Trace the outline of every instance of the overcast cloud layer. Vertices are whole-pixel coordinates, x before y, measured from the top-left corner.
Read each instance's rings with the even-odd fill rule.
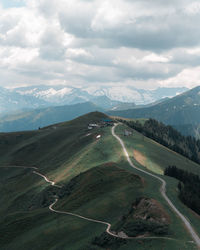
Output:
[[[74,86],[115,85],[125,86],[130,85],[139,88],[151,89],[161,86],[183,86],[191,88],[200,84],[200,2],[191,0],[73,0],[0,0],[0,86],[7,87],[23,86],[39,84],[65,84]]]

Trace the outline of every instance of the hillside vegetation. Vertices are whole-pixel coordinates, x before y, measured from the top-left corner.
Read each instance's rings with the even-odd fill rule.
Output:
[[[94,112],[71,121],[52,125],[36,131],[0,134],[0,184],[1,195],[0,200],[1,204],[0,211],[0,248],[4,250],[48,249],[75,250],[93,250],[108,249],[115,250],[150,249],[154,250],[167,249],[196,249],[194,244],[190,244],[191,238],[180,220],[167,205],[159,191],[160,183],[153,178],[131,168],[123,154],[122,148],[112,135],[110,126],[88,130],[88,123],[97,123],[108,117],[102,113]],[[136,157],[133,161],[141,168],[145,167],[150,170],[162,174],[166,165],[183,163],[182,168],[190,168],[192,172],[199,171],[198,165],[171,151],[134,131],[132,136],[123,138],[132,158],[135,149],[140,153],[145,152],[147,159],[144,165],[140,158]],[[123,232],[131,236],[140,236],[144,235],[159,237],[154,239],[146,239],[138,238],[132,240],[122,239],[118,240],[105,233],[106,226],[64,214],[55,214],[47,208],[55,200],[55,196],[59,198],[54,208],[60,211],[72,212],[89,218],[102,220],[112,224],[111,230],[117,233]],[[199,223],[179,202],[176,187],[177,182],[168,177],[164,177],[170,183],[169,192],[176,205],[185,212],[198,231]],[[41,177],[33,173],[33,169],[27,168],[20,167],[38,167],[38,171],[62,187],[51,186]],[[126,126],[121,125],[116,128],[117,135],[123,136]],[[101,139],[96,139],[97,135],[101,135]],[[167,239],[160,236],[173,238],[171,240]],[[148,155],[147,150],[151,151]]]
[[[200,196],[199,192],[200,188],[200,180],[199,176],[184,170],[180,169],[175,166],[169,166],[169,167],[165,169],[164,173],[165,175],[173,177],[179,180],[180,181],[178,185],[179,191],[179,197],[184,204],[185,204],[193,210],[200,215]]]
[[[178,153],[194,161],[195,162],[200,163],[200,140],[194,140],[196,139],[190,136],[186,137],[180,134],[180,133],[170,126],[167,126],[162,123],[157,121],[153,119],[149,119],[142,123],[140,121],[122,120],[120,120],[129,126],[129,127],[133,128],[144,135],[169,148]]]

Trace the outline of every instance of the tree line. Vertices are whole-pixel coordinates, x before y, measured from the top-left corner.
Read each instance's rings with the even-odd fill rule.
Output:
[[[179,195],[180,200],[187,206],[200,215],[200,180],[199,176],[187,171],[185,171],[176,167],[177,166],[170,166],[166,168],[164,172],[165,175],[173,177],[179,180],[180,182],[178,183]]]
[[[119,120],[124,123],[128,126],[143,134],[143,135],[148,137],[163,145],[176,152],[184,156],[197,163],[200,163],[200,140],[196,140],[194,137],[188,136],[184,136],[171,126],[167,126],[164,124],[154,119],[149,119],[143,124],[138,121],[133,121]]]

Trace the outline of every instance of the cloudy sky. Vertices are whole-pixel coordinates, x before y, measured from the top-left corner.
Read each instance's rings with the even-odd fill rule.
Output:
[[[191,88],[200,84],[200,2],[191,0],[61,0],[0,0],[0,86],[9,87],[45,84],[64,84],[74,86],[83,86],[112,85],[126,86],[130,85],[139,88],[151,89],[161,86],[183,86]]]

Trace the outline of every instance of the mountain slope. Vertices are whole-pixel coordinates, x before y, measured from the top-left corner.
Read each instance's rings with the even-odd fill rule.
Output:
[[[22,95],[14,91],[5,89],[5,88],[0,87],[0,113],[17,112],[15,111],[26,109],[31,109],[40,107],[44,107],[48,105],[49,104],[45,101],[38,98],[34,96],[28,96]]]
[[[153,118],[167,124],[178,126],[183,125],[190,125],[195,126],[200,123],[200,86],[193,89],[180,95],[153,106],[145,108],[133,109],[121,111],[112,111],[108,112],[109,115],[120,116],[128,118]]]
[[[0,131],[3,132],[7,132],[18,131],[38,129],[40,127],[42,127],[47,126],[51,124],[56,123],[67,121],[75,118],[81,115],[94,111],[102,111],[102,109],[95,105],[89,102],[85,103],[79,104],[54,107],[50,107],[42,109],[38,109],[26,112],[18,113],[15,115],[9,115],[1,117],[0,124]]]
[[[124,103],[119,101],[113,100],[112,100],[106,96],[96,96],[91,99],[91,102],[100,107],[104,109],[104,110],[115,109],[121,109],[119,108],[123,109],[123,107],[128,105],[135,106],[135,104],[133,103]]]
[[[87,124],[91,122],[99,122],[109,117],[97,111],[68,122],[54,125],[35,131],[12,133],[0,133],[0,178],[2,185],[0,185],[1,194],[0,221],[0,248],[8,250],[21,250],[23,245],[24,249],[58,249],[62,250],[69,249],[78,250],[82,249],[99,250],[103,248],[97,244],[104,244],[103,249],[120,250],[124,249],[129,250],[133,249],[140,250],[142,243],[142,248],[155,250],[166,249],[195,249],[194,245],[190,243],[191,239],[181,222],[167,205],[158,191],[160,186],[159,182],[130,168],[119,144],[112,135],[110,126],[95,129],[88,131]],[[146,168],[156,172],[158,168],[162,170],[173,161],[175,164],[182,163],[181,167],[188,168],[199,173],[199,165],[187,160],[183,157],[167,149],[135,132],[132,137],[123,137],[124,129],[128,129],[123,125],[119,125],[116,132],[124,139],[130,155],[133,159],[133,151],[136,147],[142,152],[151,151],[148,156]],[[134,232],[153,234],[152,226],[155,230],[155,220],[160,223],[163,218],[169,218],[168,230],[163,233],[174,240],[159,238],[149,240],[140,238],[139,239],[118,241],[112,239],[104,239],[105,226],[83,220],[64,214],[55,214],[49,211],[48,206],[56,196],[60,197],[55,209],[76,213],[90,218],[103,220],[113,224],[111,229],[117,232],[124,228],[128,231]],[[191,221],[195,221],[195,227],[199,230],[199,220],[178,202],[175,186],[176,181],[168,177],[164,177],[169,185],[168,191],[172,198],[181,209],[186,209],[187,215]],[[20,166],[31,167],[38,167],[38,171],[63,188],[52,187],[39,176],[34,174],[31,168],[20,168]],[[137,217],[140,221],[139,225],[145,225],[146,231],[137,226],[132,231],[130,224],[138,225],[135,221]],[[143,168],[142,164],[136,162],[138,167]],[[155,168],[155,160],[159,167]],[[100,134],[100,139],[96,138]]]
[[[142,123],[139,119],[135,122],[134,120],[128,120],[130,121],[124,120],[123,122],[130,127],[133,128],[141,133],[146,136],[150,138],[172,150],[194,161],[195,162],[200,164],[200,140],[196,140],[190,136],[191,137],[186,137],[182,135],[176,130],[171,126],[167,126],[162,123],[157,121],[153,119],[149,119],[144,122],[142,119]]]

